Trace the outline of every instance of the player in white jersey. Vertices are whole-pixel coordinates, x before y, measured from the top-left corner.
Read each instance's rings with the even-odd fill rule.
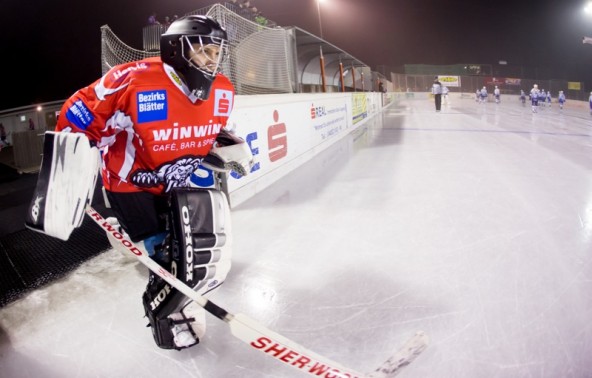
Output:
[[[480,98],[479,102],[482,103],[487,102],[488,93],[486,88],[487,87],[483,86],[480,92]]]
[[[531,104],[533,114],[538,112],[538,102],[540,94],[540,92],[537,84],[534,84],[534,85],[530,92]]]
[[[498,104],[500,103],[500,90],[496,84],[494,91],[495,102]]]

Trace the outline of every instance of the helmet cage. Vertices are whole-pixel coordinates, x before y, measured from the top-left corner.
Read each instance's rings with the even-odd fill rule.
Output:
[[[226,40],[222,38],[198,35],[184,35],[180,37],[182,56],[189,66],[199,71],[206,76],[215,77],[221,68],[221,64],[227,59],[228,53],[228,45]],[[192,53],[201,57],[205,61],[205,65],[199,65],[192,57]]]

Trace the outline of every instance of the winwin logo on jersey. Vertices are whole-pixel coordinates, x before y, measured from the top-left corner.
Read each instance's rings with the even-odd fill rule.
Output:
[[[233,106],[233,95],[232,91],[219,89],[216,89],[214,98],[215,102],[214,109],[214,116],[229,116],[231,110]]]
[[[154,90],[150,91],[138,92],[136,97],[137,101],[137,108],[138,122],[141,123],[156,121],[166,120],[168,111],[166,90]]]

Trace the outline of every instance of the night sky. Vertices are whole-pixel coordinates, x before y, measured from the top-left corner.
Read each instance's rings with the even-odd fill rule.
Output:
[[[592,45],[582,44],[583,35],[592,36],[592,15],[583,14],[584,0],[493,0],[326,0],[321,5],[321,21],[324,39],[366,63],[374,70],[379,66],[396,67],[405,64],[445,64],[468,63],[496,64],[501,60],[515,66],[536,67],[541,79],[561,79],[584,82],[585,89],[592,90]],[[152,0],[109,0],[87,1],[57,0],[47,1],[2,0],[0,19],[2,26],[2,66],[7,77],[17,82],[16,87],[10,87],[5,83],[0,99],[0,110],[43,102],[65,99],[79,88],[89,84],[101,75],[100,56],[100,27],[107,23],[126,44],[138,49],[142,49],[142,28],[151,12],[155,11],[159,19],[175,14],[179,15],[217,3],[212,1]],[[250,0],[264,16],[282,26],[296,26],[320,36],[316,0]]]

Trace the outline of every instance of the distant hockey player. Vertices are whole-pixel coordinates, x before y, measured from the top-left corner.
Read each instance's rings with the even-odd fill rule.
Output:
[[[486,88],[487,87],[483,86],[480,92],[480,98],[479,102],[482,103],[483,103],[487,102],[488,97],[488,93]]]
[[[564,105],[566,101],[566,99],[565,95],[563,91],[559,91],[558,98],[559,108],[562,109],[563,109]]]
[[[440,112],[441,108],[442,94],[442,85],[438,79],[438,77],[436,76],[433,83],[432,88],[432,94],[434,95],[436,112]]]
[[[449,105],[449,102],[448,97],[449,91],[448,87],[444,86],[442,88],[442,98],[443,102],[445,105]]]
[[[480,102],[480,90],[478,89],[476,89],[475,96],[475,100],[476,102]]]
[[[246,143],[225,128],[232,110],[235,92],[230,80],[219,72],[222,61],[227,56],[228,40],[226,30],[211,17],[192,15],[177,19],[160,38],[161,55],[115,66],[101,78],[73,94],[62,107],[55,133],[45,135],[59,141],[57,167],[68,166],[68,136],[84,138],[101,151],[101,176],[107,199],[115,216],[110,222],[124,237],[131,241],[178,279],[202,296],[223,283],[230,269],[231,245],[229,209],[225,195],[217,189],[213,171],[233,170],[240,175],[247,175],[252,167],[253,157]],[[205,311],[150,270],[148,284],[142,298],[145,312],[156,343],[160,348],[180,350],[198,344],[205,331]],[[38,193],[28,227],[46,230],[51,223],[65,223],[69,219],[51,219],[53,209],[49,203],[55,203],[75,189],[72,184],[62,189],[51,189],[56,183],[49,182],[47,193],[42,193],[38,180]],[[114,248],[125,250],[114,235],[107,233]],[[83,172],[69,172],[61,167],[55,174],[76,176]],[[196,175],[204,181],[201,189],[191,187]],[[51,155],[44,154],[44,164],[51,164]],[[40,207],[45,209],[43,221],[39,222]],[[48,204],[45,208],[39,204],[48,196]]]
[[[590,92],[589,103],[590,113],[592,116],[592,92]]]
[[[520,96],[520,100],[522,104],[522,106],[525,106],[526,99],[526,95],[524,91],[525,90],[521,90]]]
[[[543,89],[542,88],[538,95],[538,101],[539,105],[543,104],[542,105],[541,109],[544,110],[546,110],[545,109],[546,91]]]
[[[533,114],[538,112],[538,102],[540,94],[540,92],[537,84],[534,84],[534,85],[530,92],[531,105]]]
[[[496,84],[494,91],[495,102],[498,104],[500,103],[500,90]]]
[[[551,91],[549,90],[546,95],[546,105],[547,107],[551,107],[552,102],[552,98]]]

